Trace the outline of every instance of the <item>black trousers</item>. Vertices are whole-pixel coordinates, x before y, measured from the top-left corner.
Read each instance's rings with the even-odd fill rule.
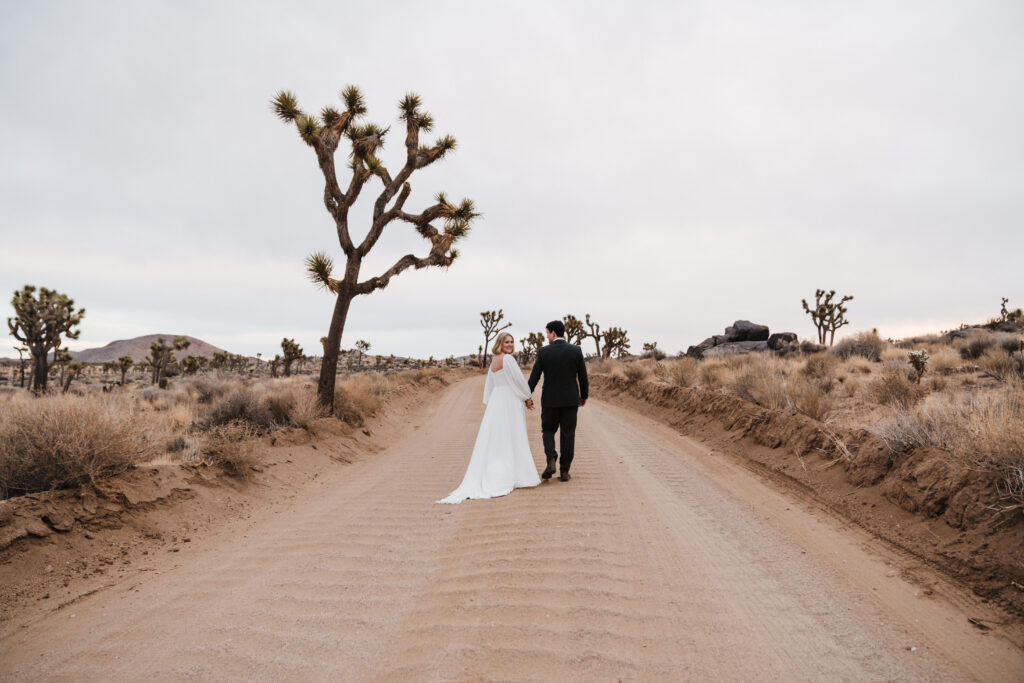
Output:
[[[555,432],[560,430],[560,447],[561,453],[560,470],[563,474],[568,472],[574,456],[574,450],[575,430],[577,423],[578,406],[568,406],[566,407],[542,407],[541,415],[542,433],[544,448],[547,459],[550,461],[558,457],[555,447]]]

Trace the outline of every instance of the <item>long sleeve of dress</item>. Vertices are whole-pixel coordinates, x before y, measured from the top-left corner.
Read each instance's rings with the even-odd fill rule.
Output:
[[[517,362],[511,354],[506,354],[503,359],[503,368],[509,379],[510,386],[517,397],[524,401],[530,398],[532,393],[529,386],[520,369]]]
[[[494,373],[488,369],[487,376],[484,389],[483,398],[483,402],[486,406],[490,398],[492,392],[494,388]]]

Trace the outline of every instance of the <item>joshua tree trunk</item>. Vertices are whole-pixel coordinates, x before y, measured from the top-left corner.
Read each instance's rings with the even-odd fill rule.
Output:
[[[353,296],[347,293],[348,288],[344,283],[336,298],[336,302],[326,342],[324,346],[324,354],[318,384],[318,394],[321,404],[333,408],[334,389],[337,375],[337,366],[341,340],[349,309]],[[329,395],[329,401],[325,400]]]
[[[45,392],[48,375],[48,363],[47,352],[44,350],[33,353],[33,367],[32,390],[38,393]]]

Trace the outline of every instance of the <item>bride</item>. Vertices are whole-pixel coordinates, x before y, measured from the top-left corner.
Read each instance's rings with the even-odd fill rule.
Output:
[[[484,387],[483,402],[487,404],[464,479],[457,489],[438,503],[459,503],[467,498],[476,499],[492,498],[506,495],[516,488],[537,486],[541,481],[536,469],[528,442],[525,419],[525,403],[530,398],[531,392],[513,356],[514,340],[512,334],[505,332],[500,334],[492,350],[494,354]]]

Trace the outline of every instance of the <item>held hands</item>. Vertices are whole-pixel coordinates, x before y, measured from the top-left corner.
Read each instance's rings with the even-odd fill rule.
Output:
[[[525,404],[527,408],[527,409],[532,410],[534,409],[534,402],[532,398],[525,400]]]

